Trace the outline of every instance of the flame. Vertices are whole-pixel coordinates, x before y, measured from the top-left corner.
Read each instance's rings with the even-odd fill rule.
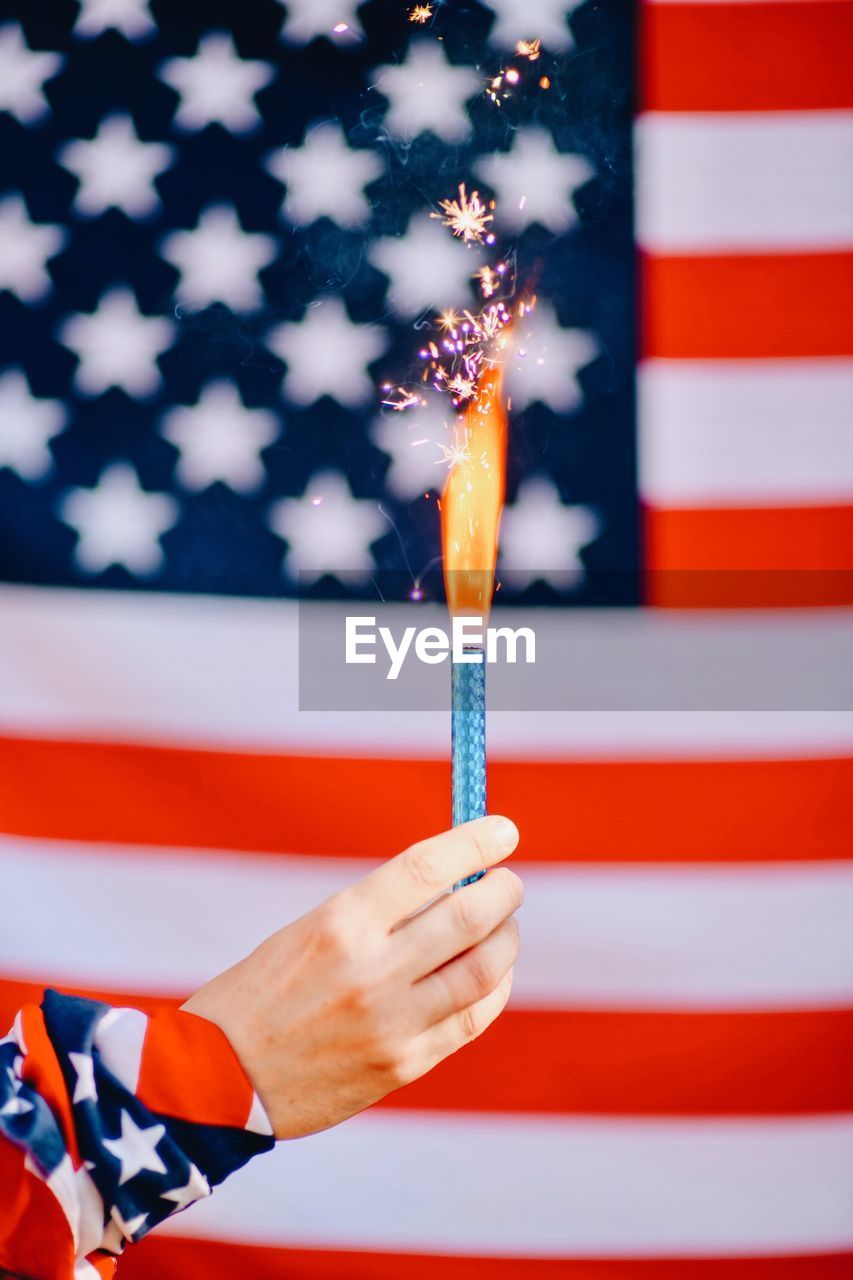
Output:
[[[488,369],[481,376],[475,397],[469,404],[464,415],[460,438],[441,503],[445,587],[448,605],[452,614],[472,614],[486,619],[492,599],[498,544],[498,534],[505,489],[507,411],[503,395],[503,370],[499,365]]]

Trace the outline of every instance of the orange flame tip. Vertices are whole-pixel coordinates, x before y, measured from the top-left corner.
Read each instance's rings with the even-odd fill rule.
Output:
[[[462,419],[462,438],[457,460],[449,473],[441,505],[445,587],[448,605],[452,614],[471,614],[486,619],[493,595],[499,529],[505,490],[507,415],[503,393],[503,369],[497,366],[484,371],[474,398],[469,404]]]

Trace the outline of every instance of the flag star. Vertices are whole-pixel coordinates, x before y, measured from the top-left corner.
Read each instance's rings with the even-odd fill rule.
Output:
[[[43,84],[58,73],[64,62],[63,57],[55,52],[32,51],[27,44],[21,26],[9,23],[0,26],[0,110],[14,114],[22,124],[31,124],[48,112],[49,105],[43,91]]]
[[[77,1077],[71,1104],[75,1104],[88,1100],[97,1101],[97,1093],[94,1075],[94,1061],[91,1054],[73,1052],[69,1052],[68,1057]]]
[[[75,314],[66,319],[59,331],[59,340],[78,356],[79,363],[75,378],[76,387],[85,395],[97,395],[112,387],[120,387],[131,397],[143,397],[153,394],[162,380],[156,362],[158,357],[172,345],[175,327],[164,317],[145,316],[139,311],[134,295],[129,289],[119,287],[110,290],[102,296],[95,312]]]
[[[291,43],[305,44],[318,37],[327,37],[335,41],[351,41],[353,37],[361,38],[363,31],[357,17],[356,10],[365,0],[285,0],[286,18],[281,34],[283,39]]]
[[[372,86],[391,103],[384,122],[391,135],[408,141],[428,130],[447,143],[462,141],[469,136],[472,126],[464,104],[484,87],[485,80],[470,67],[453,65],[448,61],[441,44],[427,40],[414,40],[403,63],[382,69]]]
[[[33,1110],[33,1103],[17,1094],[10,1098],[0,1109],[0,1115],[12,1117],[12,1116],[21,1115]]]
[[[571,49],[575,42],[566,20],[569,14],[579,7],[583,0],[524,0],[523,5],[517,0],[484,0],[488,7],[496,12],[496,20],[488,38],[492,43],[503,48],[513,48],[519,40],[539,38],[544,47],[551,51]]]
[[[577,379],[577,373],[598,355],[599,347],[593,335],[583,330],[561,328],[553,310],[540,301],[517,327],[513,336],[513,352],[508,361],[507,385],[514,410],[520,410],[536,402],[545,403],[556,412],[570,412],[580,407],[584,398]]]
[[[263,305],[264,297],[257,275],[259,271],[270,264],[276,256],[277,246],[274,237],[262,234],[244,232],[233,208],[215,204],[202,211],[194,231],[176,231],[163,240],[160,252],[180,273],[181,281],[176,291],[177,300],[184,305],[201,308],[219,300],[237,311],[247,311]]]
[[[151,213],[157,208],[159,201],[153,185],[154,179],[172,163],[175,149],[163,143],[146,143],[141,141],[129,115],[114,115],[103,120],[97,133],[91,140],[75,139],[61,148],[57,156],[58,162],[78,178],[80,185],[75,200],[75,208],[82,214],[94,217],[110,207],[121,209],[130,217],[142,217]]]
[[[110,1211],[111,1220],[120,1238],[116,1243],[120,1245],[126,1240],[132,1242],[147,1220],[149,1215],[143,1213],[129,1219],[125,1220],[118,1207],[113,1205]],[[127,1113],[122,1113],[122,1119]],[[106,1141],[104,1145],[109,1145]]]
[[[61,227],[51,224],[35,223],[30,220],[24,200],[18,194],[0,200],[0,290],[8,290],[27,303],[37,302],[51,290],[52,282],[46,267],[46,262],[60,251],[66,240],[66,233]]]
[[[142,489],[132,466],[124,463],[114,463],[105,468],[95,488],[74,488],[66,494],[60,505],[60,518],[79,535],[74,554],[78,567],[89,573],[98,573],[113,565],[123,566],[130,572],[141,576],[151,574],[162,565],[164,558],[159,538],[176,523],[179,512],[178,504],[168,494],[148,492]]]
[[[440,445],[450,446],[454,438],[455,416],[447,396],[424,391],[423,396],[424,403],[401,412],[390,412],[377,418],[371,429],[372,442],[392,460],[384,481],[387,490],[400,500],[411,500],[431,489],[443,489],[447,475],[447,464]]]
[[[193,1203],[211,1195],[211,1189],[207,1179],[194,1163],[190,1163],[190,1169],[188,1181],[183,1187],[176,1187],[160,1194],[161,1198],[174,1202],[174,1207],[169,1213],[178,1212]]]
[[[388,300],[395,311],[404,316],[414,316],[429,309],[472,303],[471,278],[480,263],[478,249],[464,245],[429,215],[418,214],[411,218],[404,236],[377,238],[370,250],[370,260],[390,281]]]
[[[330,297],[308,308],[302,321],[282,324],[272,331],[267,340],[267,346],[288,365],[282,389],[289,400],[297,405],[308,405],[328,394],[342,405],[355,409],[374,395],[374,386],[366,368],[388,348],[387,331],[372,325],[352,323],[340,298]]]
[[[35,481],[47,476],[54,462],[47,443],[64,429],[68,416],[61,402],[34,396],[22,370],[10,370],[0,377],[0,469],[7,466],[25,481]]]
[[[553,232],[562,232],[579,221],[572,199],[575,190],[594,177],[595,171],[587,159],[581,155],[561,153],[555,146],[550,132],[544,128],[532,127],[519,130],[515,135],[511,151],[484,156],[475,167],[477,175],[494,190],[497,199],[496,220],[502,226],[513,231],[519,231],[537,222]]]
[[[306,225],[326,215],[340,227],[359,226],[370,216],[370,206],[364,194],[364,187],[379,177],[385,167],[381,159],[374,151],[349,148],[342,129],[333,123],[324,123],[311,130],[300,147],[285,147],[269,156],[266,166],[269,172],[288,188],[282,211],[292,223]]]
[[[240,493],[249,493],[259,488],[265,480],[265,470],[259,455],[279,435],[279,424],[275,414],[267,410],[245,408],[237,389],[232,383],[223,380],[210,383],[203,390],[196,405],[189,407],[177,406],[164,417],[161,434],[181,452],[176,474],[178,479],[188,490],[203,490],[218,480]]]
[[[578,585],[585,574],[579,552],[600,534],[600,521],[596,514],[585,506],[570,506],[563,503],[554,484],[544,476],[534,476],[522,483],[515,502],[504,507],[501,525],[499,568],[510,573],[504,585],[512,590],[520,590],[537,581],[547,582],[558,590],[567,590]]]
[[[161,79],[179,94],[181,100],[174,122],[178,127],[188,131],[200,130],[216,122],[232,133],[245,133],[261,125],[261,118],[254,101],[254,96],[274,78],[274,68],[267,62],[240,58],[230,34],[214,32],[201,37],[195,56],[170,59],[161,64],[158,73]]]
[[[118,31],[130,40],[148,35],[156,30],[149,8],[148,0],[81,0],[82,7],[74,27],[74,34],[79,37],[94,37],[106,30],[111,29]]]
[[[368,548],[388,531],[388,524],[381,514],[377,502],[355,499],[344,476],[336,471],[320,471],[312,477],[301,499],[285,498],[274,504],[269,513],[269,523],[274,533],[289,545],[282,567],[289,577],[308,583],[318,580],[325,574],[362,579],[368,577],[375,567],[375,559]]]

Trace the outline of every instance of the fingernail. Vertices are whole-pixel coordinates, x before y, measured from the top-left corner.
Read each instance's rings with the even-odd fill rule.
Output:
[[[519,841],[519,831],[513,822],[507,818],[500,816],[492,819],[492,834],[499,847],[509,853],[515,849]]]

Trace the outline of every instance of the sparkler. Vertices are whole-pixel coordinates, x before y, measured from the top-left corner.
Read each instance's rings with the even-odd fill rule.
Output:
[[[504,496],[507,417],[503,394],[503,369],[497,364],[483,373],[475,395],[465,412],[442,501],[442,534],[445,586],[449,610],[454,617],[469,616],[478,619],[484,632],[493,595],[499,526]],[[466,646],[462,660],[451,663],[452,820],[455,826],[486,814],[486,711],[485,654],[481,644]],[[456,888],[480,878],[482,871],[459,882]]]

